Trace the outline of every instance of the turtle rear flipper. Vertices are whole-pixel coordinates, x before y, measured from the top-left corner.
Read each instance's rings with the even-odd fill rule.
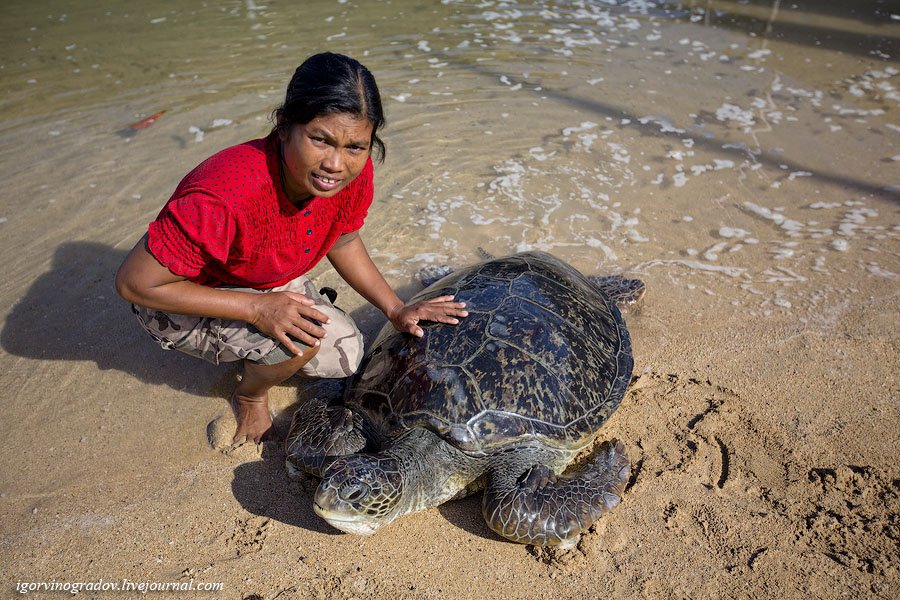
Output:
[[[291,424],[290,433],[285,442],[286,464],[289,475],[294,476],[305,473],[321,478],[332,462],[340,457],[356,453],[364,449],[367,441],[363,433],[362,417],[343,406],[331,406],[324,400],[313,398],[304,403],[295,413]]]
[[[632,306],[638,303],[643,297],[646,291],[646,286],[642,280],[626,278],[621,276],[614,275],[612,276],[589,276],[588,280],[593,284],[614,302],[621,310]]]
[[[419,270],[417,277],[422,285],[427,288],[441,279],[452,273],[454,269],[447,265],[427,265]]]
[[[420,269],[417,274],[417,278],[424,287],[428,287],[441,279],[457,270],[457,269],[449,265],[428,265]],[[496,257],[479,246],[476,251],[481,261],[493,260]]]
[[[552,545],[567,549],[575,546],[583,533],[603,514],[619,504],[630,474],[629,463],[622,444],[614,440],[603,444],[595,457],[582,468],[572,473],[555,477],[546,465],[535,465],[523,473],[501,468],[493,472],[483,498],[483,515],[488,524],[495,532],[515,542],[539,545]]]

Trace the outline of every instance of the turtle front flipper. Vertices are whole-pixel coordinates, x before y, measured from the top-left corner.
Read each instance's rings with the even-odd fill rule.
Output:
[[[366,446],[362,418],[357,414],[342,406],[329,406],[327,401],[315,398],[306,402],[295,412],[289,434],[285,440],[286,462],[288,473],[292,477],[304,472],[321,478],[330,464],[339,457],[357,453]]]
[[[620,442],[612,441],[603,444],[595,457],[583,467],[572,473],[555,477],[546,465],[536,465],[524,472],[501,468],[490,474],[490,480],[483,499],[483,515],[488,524],[495,532],[515,542],[538,545],[549,545],[571,548],[577,543],[581,535],[603,514],[620,503],[630,472],[628,459]]]

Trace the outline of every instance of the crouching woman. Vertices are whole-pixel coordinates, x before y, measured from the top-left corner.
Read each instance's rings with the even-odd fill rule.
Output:
[[[399,331],[421,336],[420,320],[454,324],[468,313],[450,295],[406,306],[389,286],[369,256],[359,233],[374,197],[372,153],[383,160],[384,146],[377,133],[385,121],[378,89],[372,74],[354,58],[328,53],[309,57],[296,71],[287,88],[284,104],[275,111],[275,127],[268,136],[228,148],[203,161],[182,180],[169,200],[121,266],[116,277],[117,292],[131,304],[142,326],[163,348],[178,350],[216,363],[243,361],[243,375],[230,399],[238,426],[232,442],[261,441],[273,425],[268,410],[268,390],[296,373],[311,377],[345,377],[355,372],[363,356],[362,337],[353,320],[317,291],[305,275],[324,257],[353,289],[383,312]]]

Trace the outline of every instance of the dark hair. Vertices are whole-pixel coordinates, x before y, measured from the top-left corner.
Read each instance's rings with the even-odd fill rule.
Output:
[[[297,68],[288,86],[283,104],[272,113],[276,120],[275,130],[283,130],[294,124],[307,124],[319,116],[337,113],[348,113],[368,119],[372,125],[371,148],[376,149],[379,160],[383,162],[386,150],[383,142],[377,135],[378,130],[384,125],[385,121],[379,90],[371,72],[355,59],[335,53],[321,53],[309,57]]]

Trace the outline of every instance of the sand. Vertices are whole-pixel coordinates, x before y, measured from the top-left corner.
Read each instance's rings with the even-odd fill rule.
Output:
[[[889,22],[787,7],[747,17],[749,30],[765,20],[801,41],[743,32],[742,25],[707,27],[711,12],[670,20],[623,12],[588,19],[567,5],[554,17],[497,6],[444,3],[430,12],[400,1],[373,16],[322,1],[307,9],[322,17],[300,35],[283,25],[303,21],[285,5],[193,13],[156,6],[101,27],[104,11],[9,17],[16,34],[0,79],[11,90],[0,130],[0,254],[0,402],[5,450],[0,456],[0,596],[14,597],[23,582],[194,586],[171,596],[234,598],[895,598],[900,596],[900,542],[898,244],[898,72]],[[128,307],[113,292],[114,271],[186,171],[219,148],[260,136],[297,56],[326,47],[361,55],[379,77],[389,112],[388,161],[377,168],[378,193],[362,236],[392,285],[409,297],[422,265],[471,263],[482,247],[498,255],[529,249],[550,250],[587,273],[623,273],[644,279],[648,290],[640,310],[626,316],[635,354],[634,382],[599,438],[622,440],[632,460],[632,476],[621,505],[598,521],[571,552],[509,544],[483,524],[478,495],[400,519],[370,538],[341,534],[316,517],[310,505],[315,480],[290,481],[279,441],[221,452],[207,444],[207,424],[224,415],[237,372],[159,349],[139,329]],[[370,338],[384,321],[324,265],[312,273],[321,285],[331,285]],[[282,435],[293,404],[327,390],[290,380],[272,393]],[[232,45],[233,64],[224,65],[220,37],[206,35],[200,21],[264,55],[264,68]],[[165,108],[160,121],[128,138],[118,134],[126,124]],[[87,598],[142,597],[135,589],[81,592]],[[719,2],[720,8],[751,13],[755,7]],[[61,597],[65,592],[32,591],[32,597]],[[205,584],[222,584],[218,593],[195,589]]]
[[[283,468],[283,448],[275,442],[222,454],[206,446],[205,423],[225,410],[224,395],[233,377],[131,338],[131,316],[121,309],[111,326],[117,348],[97,341],[79,351],[77,339],[66,339],[55,360],[7,359],[18,385],[6,391],[54,407],[52,420],[20,422],[31,440],[9,444],[3,466],[15,469],[20,488],[4,484],[2,553],[9,588],[18,581],[75,581],[222,582],[229,598],[630,597],[892,597],[897,589],[898,482],[896,469],[897,329],[895,284],[860,286],[857,304],[838,292],[821,312],[829,318],[828,332],[808,330],[792,319],[749,320],[739,311],[718,305],[714,322],[697,322],[695,314],[709,314],[717,299],[658,293],[666,278],[651,275],[642,311],[628,318],[635,346],[636,380],[601,436],[625,441],[634,471],[623,503],[594,526],[574,551],[563,552],[517,545],[499,539],[482,523],[478,498],[467,499],[404,518],[368,538],[340,534],[314,516],[309,502],[315,481],[290,482]],[[43,398],[37,389],[44,377],[69,379],[68,393]],[[43,290],[74,288],[76,273],[52,271]],[[289,382],[274,392],[275,405],[296,401],[297,386]],[[10,335],[8,324],[4,337],[36,352],[44,344]],[[80,302],[58,296],[49,317]],[[93,398],[86,394],[85,377],[101,383]],[[107,353],[95,362],[78,356],[105,348]],[[163,373],[181,374],[164,384]]]

